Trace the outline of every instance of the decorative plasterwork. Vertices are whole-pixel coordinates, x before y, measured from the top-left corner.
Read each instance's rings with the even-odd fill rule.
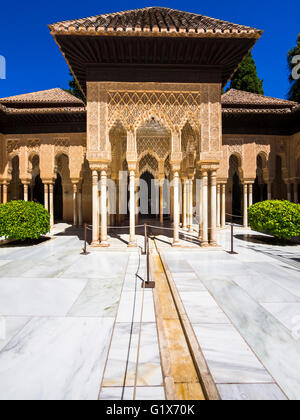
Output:
[[[7,141],[7,152],[9,155],[14,152],[15,152],[16,150],[18,155],[19,151],[21,144],[19,140],[15,139],[12,139]]]
[[[199,129],[200,117],[201,94],[198,92],[163,92],[147,91],[143,92],[131,91],[110,91],[108,94],[108,127],[110,128],[114,125],[116,121],[120,121],[125,128],[133,127],[137,129],[148,122],[153,118],[167,129],[173,131],[177,128],[181,130],[188,121]]]

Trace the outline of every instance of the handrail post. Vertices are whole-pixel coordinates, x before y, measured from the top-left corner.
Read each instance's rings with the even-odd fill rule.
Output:
[[[87,251],[87,223],[84,223],[84,244],[83,253],[82,251],[81,255],[88,255],[89,253]]]
[[[151,289],[155,288],[155,283],[154,281],[150,281],[150,253],[149,240],[148,233],[147,224],[144,225],[145,241],[145,245],[146,265],[147,265],[146,268],[147,271],[146,276],[146,281],[143,281],[142,284],[142,288]]]
[[[234,251],[234,225],[235,224],[231,223],[231,252],[230,250],[229,254],[234,255],[235,255],[238,253]]]

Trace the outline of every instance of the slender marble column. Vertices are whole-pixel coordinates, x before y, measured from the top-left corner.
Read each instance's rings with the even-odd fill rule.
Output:
[[[185,179],[183,179],[183,205],[182,228],[185,230],[187,230],[187,210],[188,206],[187,205],[187,182],[189,182]]]
[[[203,223],[202,236],[202,240],[201,244],[204,246],[208,245],[208,175],[207,171],[202,172],[203,178],[203,185],[202,189],[203,205]]]
[[[189,202],[188,220],[188,224],[189,232],[193,232],[193,180],[192,178],[188,180],[189,184],[189,194],[188,198]]]
[[[199,223],[199,229],[198,238],[201,242],[202,238],[203,232],[203,183],[202,174],[200,175],[199,184],[199,201],[198,203],[199,207],[198,211]]]
[[[99,230],[99,212],[98,191],[98,171],[94,170],[92,173],[92,204],[93,208],[92,215],[93,224],[92,231],[92,245],[98,245],[99,243],[99,238],[98,234]]]
[[[180,215],[179,208],[179,175],[177,171],[174,171],[173,178],[173,223],[174,231],[173,246],[177,246],[180,244],[179,237],[179,219]]]
[[[211,171],[210,175],[211,181],[210,185],[211,191],[211,212],[210,241],[210,245],[216,245],[216,208],[217,196],[216,175],[216,171]]]
[[[270,182],[269,181],[267,185],[268,189],[268,193],[267,191],[268,199],[268,200],[272,200],[272,183]]]
[[[249,207],[253,205],[253,184],[249,184],[248,187],[248,205]]]
[[[5,204],[7,203],[7,183],[4,183],[2,187],[3,189],[3,199],[2,203]]]
[[[217,184],[217,216],[217,227],[219,228],[221,224],[221,185],[219,184]]]
[[[44,205],[45,209],[49,211],[48,192],[49,187],[48,184],[44,183]]]
[[[292,184],[291,183],[287,183],[287,200],[290,201],[291,201],[291,188]]]
[[[28,184],[24,183],[23,185],[24,191],[24,201],[28,201]]]
[[[135,229],[135,171],[131,170],[130,172],[129,179],[130,200],[130,205],[129,207],[130,211],[130,231],[129,242],[129,246],[136,246]]]
[[[101,172],[101,220],[100,245],[104,247],[108,247],[109,246],[108,242],[107,229],[107,173],[104,169]]]
[[[160,182],[160,222],[162,226],[164,222],[164,202],[163,191],[165,179],[161,179]]]
[[[138,212],[139,204],[139,180],[136,180],[135,187],[135,224],[138,225],[139,219],[139,210]]]
[[[54,226],[54,196],[53,198],[54,186],[52,182],[50,185],[49,183],[49,207],[50,219],[50,223],[51,227]]]
[[[298,203],[298,184],[296,181],[294,184],[294,201],[297,205]]]
[[[160,215],[159,206],[160,208],[160,184],[159,179],[155,179],[154,181],[155,189],[154,187],[155,193],[155,215],[156,219],[159,219]],[[152,209],[152,202],[151,204],[151,211]]]
[[[2,184],[0,184],[0,204],[3,203],[2,198]]]
[[[77,198],[78,190],[78,186],[77,184],[73,184],[73,225],[76,226],[77,226],[78,220],[78,205]]]
[[[226,184],[223,183],[222,186],[222,208],[221,213],[222,211],[221,221],[221,225],[223,229],[226,225]]]
[[[244,198],[243,207],[243,225],[246,229],[248,226],[248,186],[245,182],[243,185],[243,194]]]
[[[78,192],[78,221],[79,227],[82,227],[83,223],[82,208],[82,187],[81,187]]]

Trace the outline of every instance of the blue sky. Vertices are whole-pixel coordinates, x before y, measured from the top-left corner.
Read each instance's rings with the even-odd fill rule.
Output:
[[[154,3],[150,1],[113,1],[103,4],[94,0],[76,1],[72,0],[53,0],[47,3],[35,0],[24,1],[4,1],[1,6],[0,45],[0,55],[5,56],[7,64],[7,80],[0,80],[0,97],[4,97],[17,94],[58,87],[64,88],[68,86],[68,68],[58,48],[50,34],[47,25],[58,21],[84,17],[105,13],[151,6],[161,6],[193,12],[265,30],[263,37],[254,48],[253,53],[258,69],[259,76],[264,79],[264,87],[266,95],[285,98],[289,88],[286,55],[289,49],[295,45],[298,33],[300,33],[300,5],[299,0],[281,1],[260,0],[238,1],[214,0],[209,2],[181,1],[165,1],[161,0]]]

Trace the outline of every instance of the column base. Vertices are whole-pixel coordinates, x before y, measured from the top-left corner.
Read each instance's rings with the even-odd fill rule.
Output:
[[[90,246],[93,247],[99,247],[100,243],[99,241],[93,241]]]
[[[134,241],[130,241],[132,242],[129,242],[127,247],[130,248],[136,248],[137,247],[137,243]]]
[[[173,247],[181,247],[181,245],[180,241],[173,241],[172,246]]]
[[[209,245],[208,241],[205,241],[201,240],[201,247],[208,247]]]
[[[209,241],[209,246],[213,247],[217,246],[217,242],[215,241],[211,241],[210,243]]]
[[[101,242],[100,242],[99,246],[105,248],[110,247],[110,245],[107,241],[103,241]]]

